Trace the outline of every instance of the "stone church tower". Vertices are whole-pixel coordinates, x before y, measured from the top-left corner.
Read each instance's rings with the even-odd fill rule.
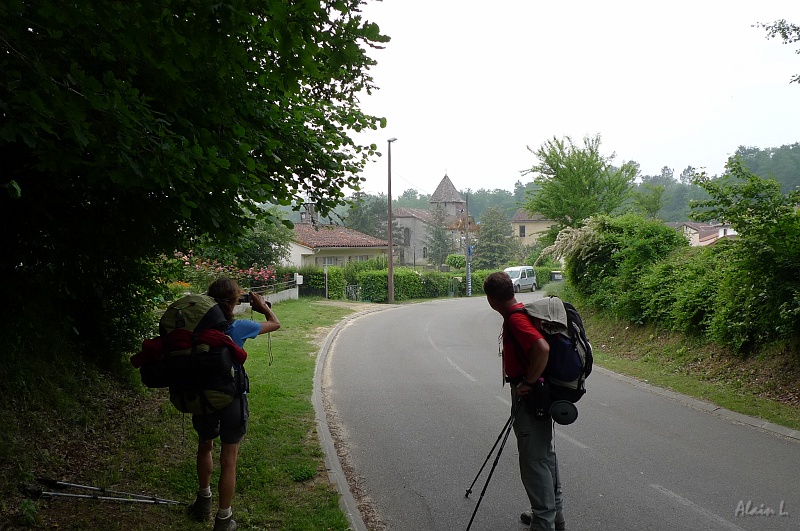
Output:
[[[445,212],[448,222],[451,226],[451,231],[455,240],[459,239],[463,230],[466,202],[446,174],[434,192],[431,196],[428,209],[407,208],[403,207],[395,209],[393,219],[403,231],[403,237],[396,245],[395,253],[401,265],[422,265],[427,263],[427,245],[426,241],[428,229],[433,220],[433,211],[440,206]],[[473,232],[477,230],[471,215],[469,226]],[[454,249],[458,249],[458,242],[454,241]]]
[[[438,206],[443,208],[448,218],[454,218],[460,216],[465,206],[465,202],[447,175],[446,174],[429,200],[431,211]]]

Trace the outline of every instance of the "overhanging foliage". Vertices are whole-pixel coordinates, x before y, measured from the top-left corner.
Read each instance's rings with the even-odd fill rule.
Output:
[[[125,336],[105,313],[142,312],[155,278],[145,265],[159,254],[188,248],[196,236],[226,246],[251,227],[262,203],[287,205],[302,197],[324,214],[344,200],[343,188],[359,186],[358,172],[375,152],[375,146],[360,146],[351,139],[351,133],[380,126],[382,120],[360,112],[357,94],[373,90],[365,47],[386,41],[375,24],[362,20],[359,0],[288,2],[243,1],[225,4],[208,0],[99,2],[95,1],[13,0],[0,4],[0,114],[0,156],[4,162],[1,184],[12,193],[0,194],[0,244],[4,250],[0,269],[22,293],[10,307],[35,291],[63,301],[60,322],[77,329],[82,338]],[[97,331],[77,324],[76,306],[89,313],[82,320],[97,324]]]

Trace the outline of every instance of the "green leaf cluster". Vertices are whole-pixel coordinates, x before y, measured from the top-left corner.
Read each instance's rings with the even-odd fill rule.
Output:
[[[545,142],[536,150],[528,148],[538,159],[538,163],[523,173],[533,175],[534,182],[539,188],[527,192],[528,201],[525,205],[526,210],[556,221],[559,228],[581,226],[585,219],[598,214],[611,215],[624,204],[630,193],[631,186],[638,172],[638,164],[628,162],[619,167],[612,166],[614,156],[605,156],[600,152],[601,139],[599,134],[594,137],[584,137],[582,146],[577,145],[570,137],[559,138],[555,137]]]
[[[662,223],[645,219],[633,213],[617,217],[601,216],[589,218],[583,228],[562,232],[553,247],[547,249],[546,253],[565,258],[566,264],[565,273],[578,291],[594,305],[623,317],[638,319],[642,311],[635,297],[636,286],[644,270],[668,255],[676,249],[688,247],[688,242],[680,233]]]
[[[462,254],[451,254],[446,257],[445,264],[452,268],[459,269],[464,269],[466,266],[466,257]]]

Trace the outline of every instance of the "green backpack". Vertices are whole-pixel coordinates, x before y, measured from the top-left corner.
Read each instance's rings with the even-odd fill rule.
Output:
[[[220,410],[229,405],[236,396],[248,391],[249,381],[243,366],[237,362],[229,346],[213,346],[200,341],[200,333],[206,330],[226,331],[229,323],[216,301],[207,295],[187,295],[170,304],[159,321],[159,333],[165,346],[178,344],[187,348],[165,351],[160,363],[141,367],[142,381],[149,387],[169,387],[171,403],[181,412],[195,414],[205,414]]]

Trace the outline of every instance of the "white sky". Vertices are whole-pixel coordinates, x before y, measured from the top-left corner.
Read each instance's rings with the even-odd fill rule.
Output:
[[[379,62],[371,71],[379,90],[362,98],[362,110],[388,119],[387,128],[356,136],[357,141],[376,144],[383,155],[365,168],[363,190],[370,194],[387,193],[387,139],[397,137],[392,146],[392,194],[394,199],[409,187],[430,195],[446,172],[458,190],[501,189],[512,191],[516,181],[530,182],[519,172],[537,162],[526,146],[536,149],[549,139],[568,135],[581,144],[585,135],[601,134],[603,155],[616,154],[615,163],[639,161],[643,175],[659,174],[663,165],[673,168],[676,176],[689,165],[720,175],[727,159],[739,146],[775,147],[800,141],[800,84],[788,82],[800,69],[799,45],[784,45],[780,39],[767,39],[765,30],[751,25],[783,19],[800,25],[800,0],[638,0],[634,1],[450,0],[386,0],[365,5],[363,18],[377,23],[392,39],[385,49],[369,52]]]

